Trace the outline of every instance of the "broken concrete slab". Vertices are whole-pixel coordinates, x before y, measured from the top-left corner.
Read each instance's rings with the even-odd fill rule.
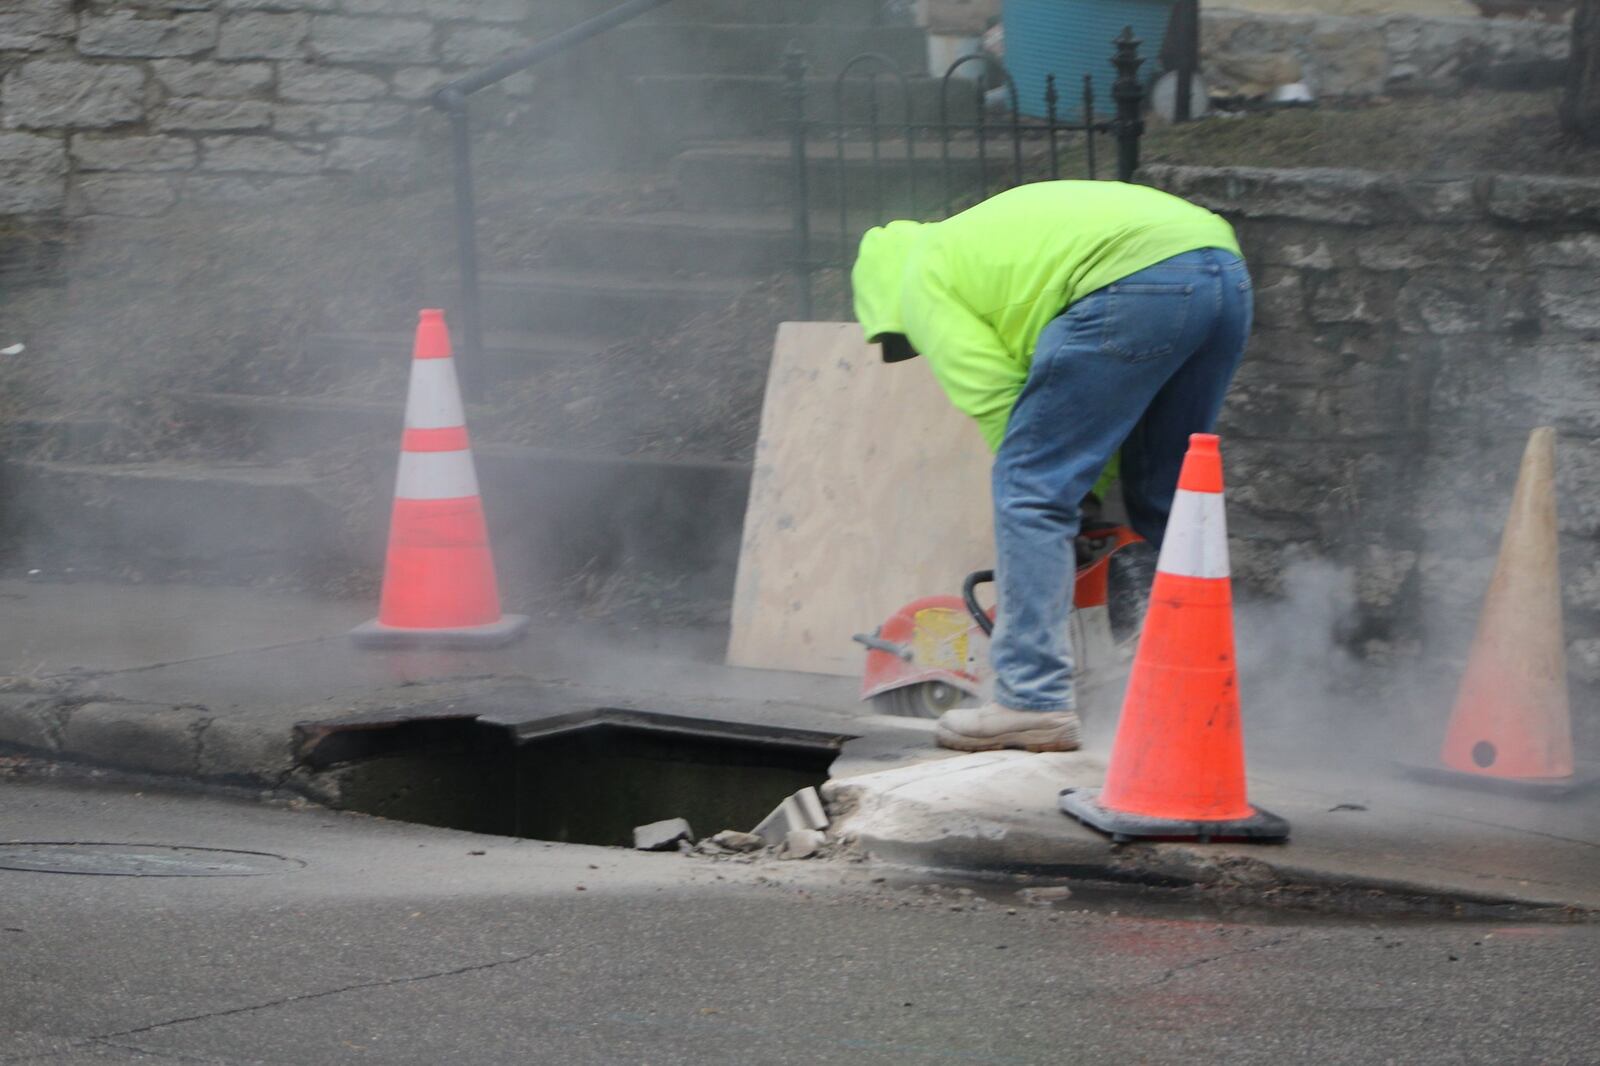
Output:
[[[766,841],[756,834],[732,830],[724,830],[713,835],[707,842],[733,853],[746,853],[760,850],[766,846]]]
[[[200,775],[209,778],[243,779],[264,783],[278,783],[294,770],[295,758],[292,737],[280,730],[263,728],[258,724],[214,717],[200,735],[197,768]]]
[[[751,831],[763,839],[770,846],[781,846],[787,841],[789,833],[796,830],[823,830],[828,828],[829,820],[816,788],[807,787],[787,798]]]
[[[1065,819],[1053,807],[1058,790],[1082,780],[1103,778],[1103,765],[1079,753],[991,752],[951,757],[934,754],[919,763],[827,782],[821,791],[835,817],[834,834],[880,860],[915,865],[972,869],[977,858],[1001,866],[1063,867],[1082,872],[1106,865],[1106,839]]]
[[[646,851],[661,851],[676,850],[680,840],[692,843],[694,836],[691,826],[684,818],[673,818],[635,827],[633,831],[634,849]]]
[[[779,858],[797,860],[811,858],[819,854],[828,841],[825,833],[816,829],[795,829],[787,833]]]
[[[834,816],[833,836],[869,858],[916,867],[976,871],[1024,870],[1137,882],[1229,885],[1250,888],[1298,886],[1492,904],[1512,904],[1600,911],[1600,837],[1595,834],[1595,802],[1556,805],[1498,795],[1464,797],[1456,790],[1432,789],[1349,767],[1278,766],[1249,778],[1250,799],[1282,814],[1293,826],[1288,844],[1212,843],[1148,843],[1121,845],[1061,814],[1055,803],[1061,788],[1101,785],[1106,763],[1093,753],[990,752],[944,759],[830,781],[821,789]]]
[[[1032,906],[1048,907],[1071,898],[1072,894],[1070,887],[1062,885],[1056,886],[1043,886],[1023,888],[1017,892],[1017,896],[1020,901]]]

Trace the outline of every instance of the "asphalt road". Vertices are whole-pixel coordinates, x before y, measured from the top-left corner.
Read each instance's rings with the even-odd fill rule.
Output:
[[[121,877],[0,870],[0,1063],[562,1063],[1600,1063],[1600,1025],[1595,1008],[1600,926],[1374,922],[1212,910],[1193,901],[1130,900],[1084,892],[1050,905],[1027,905],[1006,885],[967,895],[952,886],[873,881],[879,869],[838,862],[748,864],[473,836],[324,811],[0,778],[0,840],[192,845],[269,853],[247,860],[268,872],[236,877]]]

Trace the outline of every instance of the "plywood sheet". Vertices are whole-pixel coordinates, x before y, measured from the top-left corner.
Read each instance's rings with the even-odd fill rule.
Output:
[[[989,479],[990,455],[975,424],[950,406],[923,360],[885,366],[854,323],[784,323],[778,332],[765,400],[736,586],[728,661],[731,665],[841,675],[859,675],[865,651],[850,636],[876,627],[892,612],[920,595],[957,594],[967,572],[992,566],[993,548]]]

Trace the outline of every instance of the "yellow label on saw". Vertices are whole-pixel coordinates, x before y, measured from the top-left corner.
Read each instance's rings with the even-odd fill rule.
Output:
[[[943,608],[927,608],[915,614],[912,644],[917,663],[925,667],[964,672],[968,665],[970,620],[964,612]]]

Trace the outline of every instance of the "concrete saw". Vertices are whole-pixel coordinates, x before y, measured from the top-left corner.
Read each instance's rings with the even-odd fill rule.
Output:
[[[990,674],[988,648],[998,607],[983,607],[977,590],[995,579],[990,569],[968,575],[960,596],[938,595],[917,599],[903,606],[869,634],[856,634],[853,639],[867,648],[861,696],[881,713],[934,719],[954,707],[986,698]],[[1092,699],[1125,674],[1139,634],[1155,569],[1156,551],[1126,525],[1099,525],[1087,528],[1076,539],[1078,561],[1070,626],[1075,662],[1074,682],[1081,700]]]

